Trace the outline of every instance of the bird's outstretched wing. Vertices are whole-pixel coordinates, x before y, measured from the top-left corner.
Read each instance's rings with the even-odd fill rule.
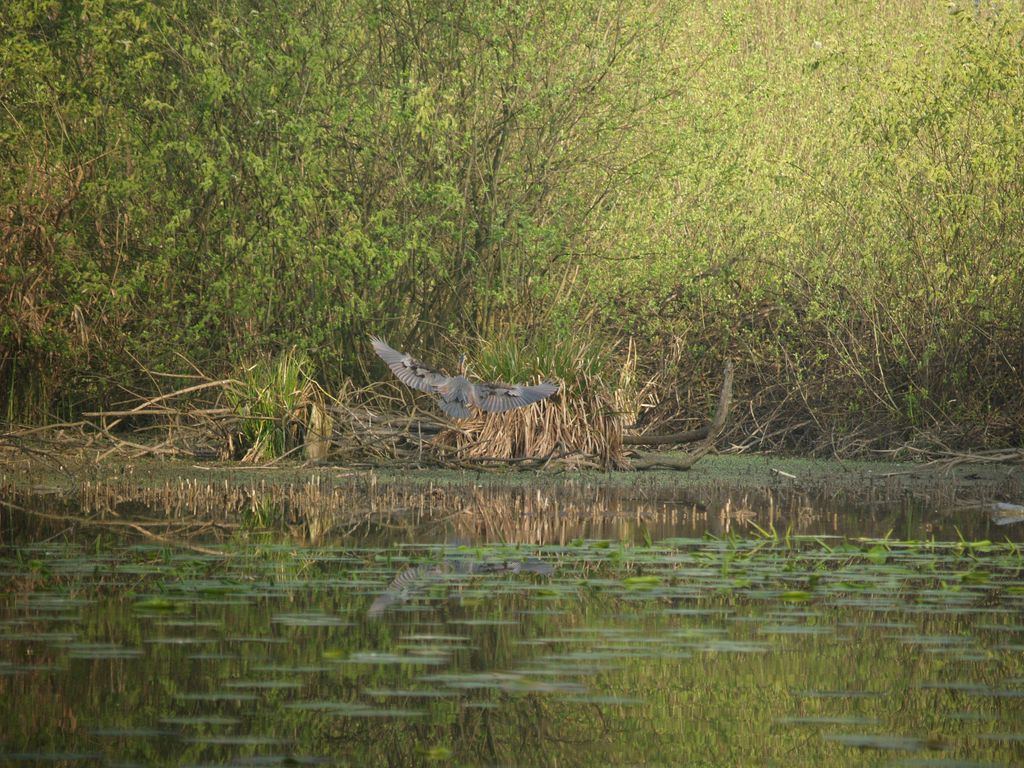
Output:
[[[455,400],[446,400],[443,394],[438,401],[438,405],[449,418],[458,419],[466,419],[472,417],[472,412],[462,402]]]
[[[411,355],[395,350],[379,337],[371,336],[371,343],[377,355],[381,357],[401,382],[415,389],[426,392],[436,392],[437,388],[448,381],[449,377],[433,369],[414,359]]]
[[[535,385],[510,385],[498,383],[473,383],[473,396],[474,404],[483,411],[494,412],[503,412],[534,403],[544,399],[557,392],[559,388],[558,384],[547,382]]]

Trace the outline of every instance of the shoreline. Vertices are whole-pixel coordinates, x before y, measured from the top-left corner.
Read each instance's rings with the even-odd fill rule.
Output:
[[[744,489],[862,490],[866,488],[906,489],[920,494],[942,489],[1019,502],[1024,496],[1024,464],[965,462],[907,462],[827,459],[752,453],[707,455],[688,471],[660,470],[635,471],[485,469],[480,470],[416,467],[400,464],[374,466],[317,464],[281,461],[269,466],[242,465],[236,462],[201,462],[147,458],[136,459],[110,458],[102,462],[56,455],[46,459],[30,458],[7,462],[0,474],[0,488],[26,492],[72,493],[87,484],[115,484],[153,489],[176,483],[238,487],[352,483],[362,483],[412,487],[468,487],[475,486],[552,489],[562,486],[604,488],[691,488],[718,485]]]

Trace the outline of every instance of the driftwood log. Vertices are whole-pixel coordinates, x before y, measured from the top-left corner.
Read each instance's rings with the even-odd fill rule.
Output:
[[[730,360],[725,365],[719,399],[715,413],[709,424],[698,429],[661,436],[623,436],[623,445],[652,445],[677,444],[702,440],[697,447],[681,456],[670,456],[654,453],[642,453],[632,460],[631,465],[636,469],[649,469],[660,467],[681,470],[688,470],[701,458],[710,451],[726,425],[732,398],[734,363]]]

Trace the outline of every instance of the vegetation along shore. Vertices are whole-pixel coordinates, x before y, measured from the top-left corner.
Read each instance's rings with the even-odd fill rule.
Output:
[[[1024,16],[1013,3],[687,3],[400,3],[283,1],[254,10],[248,3],[44,4],[13,1],[0,8],[0,391],[6,446],[48,452],[25,431],[63,424],[63,439],[146,453],[267,461],[300,450],[313,460],[386,458],[441,463],[538,460],[607,468],[641,465],[630,440],[708,428],[730,378],[729,419],[718,426],[719,447],[849,457],[1019,456],[1024,422],[1024,98]],[[527,408],[453,426],[431,411],[428,397],[402,389],[372,352],[372,333],[453,373],[463,351],[477,380],[560,384],[559,394]]]

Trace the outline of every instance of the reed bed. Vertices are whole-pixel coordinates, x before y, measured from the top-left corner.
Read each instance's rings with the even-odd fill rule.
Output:
[[[622,446],[622,415],[614,394],[599,392],[588,397],[571,394],[540,403],[535,406],[503,413],[481,414],[441,433],[435,440],[437,446],[453,450],[458,457],[483,461],[533,459],[606,469],[621,469],[629,465]]]

